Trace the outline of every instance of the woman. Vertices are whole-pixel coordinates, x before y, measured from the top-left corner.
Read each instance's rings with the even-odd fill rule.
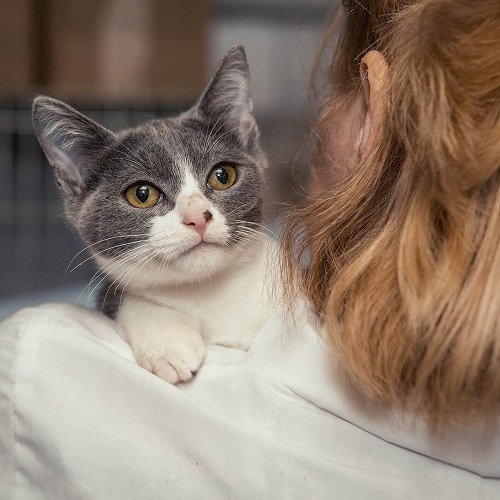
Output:
[[[307,202],[290,216],[284,240],[286,281],[290,299],[303,291],[323,323],[320,329],[299,300],[292,322],[275,317],[260,331],[248,352],[213,346],[194,382],[177,388],[140,369],[109,319],[67,306],[47,306],[18,313],[0,327],[0,498],[498,498],[500,494],[500,430],[496,414],[499,396],[499,271],[499,52],[500,14],[497,0],[357,0],[347,3],[331,71],[334,92],[321,109],[317,128],[318,145]],[[312,254],[306,273],[297,269],[307,249]]]
[[[291,216],[285,245],[288,250],[287,281],[293,278],[297,265],[309,246],[314,250],[311,264],[300,283],[315,309],[323,317],[328,338],[356,388],[375,403],[421,416],[438,428],[495,418],[500,400],[500,50],[500,5],[497,1],[379,0],[349,3],[349,13],[330,71],[334,92],[322,108],[317,133],[319,139],[317,159],[312,169],[310,196],[304,207]],[[296,260],[290,251],[301,229],[307,233]]]

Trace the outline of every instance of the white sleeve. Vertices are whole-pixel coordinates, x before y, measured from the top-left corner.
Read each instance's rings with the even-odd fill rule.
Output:
[[[301,450],[291,442],[280,442],[254,428],[251,421],[236,421],[232,416],[192,394],[192,389],[172,386],[136,365],[127,344],[118,335],[114,323],[100,315],[68,306],[51,305],[21,311],[0,326],[0,350],[2,354],[0,378],[0,416],[2,424],[0,439],[0,498],[33,499],[43,498],[60,499],[103,498],[107,499],[198,498],[253,498],[267,491],[272,484],[280,485],[285,497],[302,492],[306,496],[308,479],[327,470],[315,456],[305,462]],[[220,371],[236,370],[252,357],[247,353],[231,349],[216,348],[208,353],[207,366],[220,366]],[[298,471],[303,485],[299,491],[282,480],[292,471]],[[194,391],[207,394],[210,376]]]
[[[121,499],[323,498],[493,498],[500,493],[498,474],[488,479],[388,441],[369,428],[369,415],[345,390],[331,384],[330,359],[313,331],[285,333],[278,320],[271,320],[259,334],[250,352],[211,346],[203,367],[193,383],[174,387],[139,367],[112,321],[100,315],[70,306],[49,305],[21,311],[0,325],[0,499]]]

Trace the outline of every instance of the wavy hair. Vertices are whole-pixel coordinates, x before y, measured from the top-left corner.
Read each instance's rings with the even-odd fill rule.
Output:
[[[384,124],[376,146],[353,172],[318,195],[310,196],[289,214],[284,224],[282,275],[289,301],[299,293],[304,294],[322,319],[328,340],[354,387],[374,403],[421,418],[437,428],[474,423],[496,417],[500,400],[500,75],[500,7],[497,0],[357,0],[349,4],[336,45],[329,76],[337,97],[358,92],[360,59],[370,49],[379,50],[389,62],[389,79],[384,97]],[[315,249],[305,270],[302,265],[311,247]],[[316,122],[320,128],[325,115]]]

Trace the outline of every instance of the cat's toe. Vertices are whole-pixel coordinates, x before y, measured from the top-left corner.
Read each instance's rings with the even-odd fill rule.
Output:
[[[152,366],[151,373],[174,385],[180,381],[178,373],[174,367],[169,363],[165,361],[160,360]]]
[[[158,360],[153,369],[153,373],[163,379],[173,384],[176,384],[180,382],[186,382],[192,379],[201,365],[202,360],[194,360],[188,364],[184,358],[175,356],[164,359]]]
[[[173,366],[177,372],[179,381],[186,382],[193,378],[193,377],[199,369],[203,362],[205,353],[205,348],[204,344],[184,344],[180,343],[170,355],[168,360],[171,366]]]
[[[136,357],[139,365],[161,378],[172,384],[176,384],[180,382],[186,382],[192,379],[203,362],[205,350],[204,345],[200,343],[189,343],[180,341],[170,343],[161,349],[157,349],[153,352],[148,352],[136,353]]]

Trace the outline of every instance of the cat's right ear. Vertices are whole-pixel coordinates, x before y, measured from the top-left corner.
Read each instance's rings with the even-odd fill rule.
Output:
[[[66,193],[79,196],[82,192],[85,175],[91,169],[96,153],[113,140],[113,133],[82,114],[63,102],[44,96],[39,96],[34,99],[32,113],[32,120],[35,133],[40,144],[50,164],[54,166],[57,182]]]

